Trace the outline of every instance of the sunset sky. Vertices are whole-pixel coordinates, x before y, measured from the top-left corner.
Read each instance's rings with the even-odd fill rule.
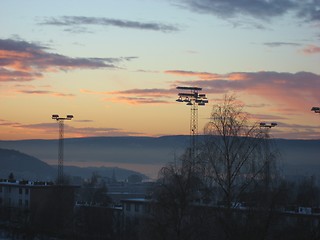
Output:
[[[293,139],[320,139],[320,115],[310,111],[311,107],[320,105],[320,0],[115,0],[55,0],[2,0],[0,13],[0,140],[35,139],[53,139],[58,137],[57,123],[50,118],[52,114],[66,115],[73,114],[75,119],[66,123],[65,137],[110,136],[158,136],[176,134],[189,134],[190,108],[176,101],[178,91],[175,86],[200,86],[209,99],[209,104],[199,109],[199,133],[209,118],[212,107],[226,94],[234,94],[246,106],[246,110],[258,121],[277,122],[279,127],[272,129],[272,136]]]

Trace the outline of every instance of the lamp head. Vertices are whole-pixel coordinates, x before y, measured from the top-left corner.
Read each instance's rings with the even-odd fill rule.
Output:
[[[320,107],[312,107],[311,111],[314,111],[316,113],[320,113]]]
[[[260,125],[260,127],[262,127],[266,126],[266,123],[265,122],[261,122]]]

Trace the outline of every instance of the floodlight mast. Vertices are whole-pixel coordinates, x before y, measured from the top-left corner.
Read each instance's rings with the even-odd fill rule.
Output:
[[[63,184],[63,180],[64,176],[63,172],[64,156],[64,121],[67,120],[71,120],[73,117],[73,115],[68,115],[65,117],[59,117],[59,115],[55,114],[53,116],[52,114],[52,119],[56,120],[58,122],[59,126],[59,141],[58,160],[58,174],[57,183],[59,184]]]
[[[261,130],[263,127],[265,130],[265,132],[264,132],[266,140],[270,139],[269,138],[269,130],[272,128],[277,126],[278,124],[274,122],[269,123],[261,122],[260,125]],[[265,182],[266,188],[269,188],[270,182],[270,161],[267,157],[265,164],[265,172],[264,170],[265,178]],[[269,152],[269,144],[267,141],[266,145],[267,149],[267,152]]]
[[[187,104],[185,105],[191,106],[190,128],[190,152],[193,159],[195,153],[196,147],[196,138],[198,134],[198,106],[205,106],[205,104],[209,102],[205,94],[199,94],[199,91],[203,90],[201,89],[203,88],[195,87],[183,87],[179,86],[175,89],[184,90],[184,92],[182,92],[178,93],[178,97],[177,102],[183,102]]]

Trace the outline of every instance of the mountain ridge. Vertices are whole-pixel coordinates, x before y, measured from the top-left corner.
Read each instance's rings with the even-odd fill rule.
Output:
[[[4,149],[0,148],[0,178],[8,178],[9,174],[13,173],[14,177],[19,180],[31,180],[35,181],[40,180],[53,181],[56,179],[57,171],[57,166],[50,165],[44,162],[39,159],[29,155],[16,150],[10,149]],[[127,179],[129,175],[135,174],[140,175],[144,178],[148,178],[146,176],[138,172],[117,167],[84,167],[68,166],[64,166],[64,173],[68,176],[72,177],[76,177],[89,178],[93,172],[103,177],[107,177],[111,178],[114,174],[119,180]]]
[[[127,136],[103,137],[69,138],[64,139],[64,153],[66,165],[80,166],[84,164],[87,166],[102,166],[107,165],[123,167],[127,169],[132,169],[136,166],[141,165],[141,169],[153,168],[152,175],[156,176],[157,171],[163,166],[180,156],[190,144],[190,136],[186,135],[167,135],[169,136],[153,137]],[[317,169],[310,166],[320,166],[319,156],[320,148],[320,140],[286,139],[272,139],[279,150],[281,154],[281,161],[285,167],[290,166],[288,170],[290,174],[298,171],[303,166],[308,166],[308,172],[311,174],[319,174],[316,170],[312,171],[312,169]],[[56,164],[58,153],[58,139],[51,140],[45,139],[43,140],[16,140],[6,141],[0,140],[0,148],[8,148],[15,149],[38,158],[51,165]],[[200,142],[204,136],[200,135],[198,137]],[[141,172],[148,175],[150,172]]]

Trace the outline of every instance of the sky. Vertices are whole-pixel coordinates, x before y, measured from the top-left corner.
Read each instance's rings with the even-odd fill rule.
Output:
[[[51,117],[54,113],[63,117],[71,113],[75,118],[65,122],[65,138],[97,136],[155,136],[189,134],[190,107],[175,101],[178,93],[177,86],[187,86],[200,87],[209,100],[208,104],[198,110],[199,134],[209,120],[213,105],[218,104],[225,94],[234,94],[254,120],[266,122],[277,122],[278,126],[272,129],[272,135],[279,138],[298,139],[320,139],[320,115],[309,110],[320,103],[320,0],[115,0],[54,0],[2,0],[0,15],[0,140],[39,139],[54,139],[58,137],[58,124]]]

